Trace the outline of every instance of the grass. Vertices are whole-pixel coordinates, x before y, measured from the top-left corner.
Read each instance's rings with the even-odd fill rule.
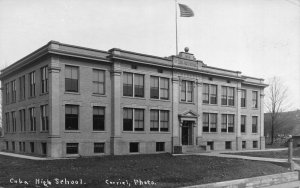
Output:
[[[5,156],[0,156],[0,186],[7,187],[25,187],[25,184],[18,184],[10,183],[10,179],[13,178],[16,180],[20,179],[29,183],[26,187],[38,187],[34,182],[36,178],[43,179],[48,179],[53,183],[55,178],[74,180],[82,179],[85,184],[79,186],[64,185],[58,186],[53,184],[49,187],[120,187],[115,185],[107,185],[106,180],[113,182],[126,182],[131,183],[131,187],[146,187],[134,184],[135,179],[144,181],[149,180],[156,184],[148,187],[174,187],[201,184],[229,180],[265,175],[286,172],[288,166],[279,166],[283,164],[278,164],[265,162],[203,156],[173,156],[169,154],[158,154],[156,155],[140,155],[118,156],[110,156],[94,158],[84,158],[60,160],[42,161],[36,161]],[[127,185],[122,187],[128,187],[128,183]]]
[[[232,153],[229,154],[233,155],[239,155],[246,156],[259,157],[272,158],[276,158],[287,159],[288,157],[288,150],[284,150],[282,151],[270,151],[254,152],[248,152]],[[300,148],[294,148],[293,153],[293,157],[299,158],[300,156]]]

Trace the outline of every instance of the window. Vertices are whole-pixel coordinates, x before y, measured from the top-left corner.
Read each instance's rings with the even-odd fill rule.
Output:
[[[234,115],[230,114],[228,116],[228,132],[234,132]]]
[[[6,83],[5,86],[5,91],[6,97],[5,95],[6,99],[6,104],[9,104],[10,100],[9,102],[10,92],[10,90],[9,83]]]
[[[136,109],[128,108],[124,108],[123,111],[123,130],[126,131],[144,131],[144,110],[142,109]],[[134,120],[133,122],[133,118],[134,116]]]
[[[245,133],[246,131],[246,115],[241,115],[241,133]]]
[[[10,119],[8,111],[7,113],[5,113],[6,127],[6,131],[7,133],[10,132]]]
[[[210,141],[208,143],[207,141],[207,146],[211,147],[210,148],[210,150],[214,150],[214,142]]]
[[[25,146],[25,142],[23,142],[23,152],[27,151],[26,150]]]
[[[164,78],[153,76],[151,76],[150,79],[150,98],[155,99],[164,99],[168,100],[169,98],[169,80],[168,78]]]
[[[246,141],[242,141],[242,149],[246,149]]]
[[[26,95],[25,92],[25,75],[19,78],[19,84],[20,82],[19,86],[20,88],[19,87],[20,93],[19,98],[21,99],[19,100],[24,100]]]
[[[16,102],[16,81],[14,80],[12,81],[11,82],[11,86],[12,98],[12,102],[11,100],[12,103]]]
[[[252,108],[258,108],[258,92],[256,91],[252,91]]]
[[[253,141],[253,148],[258,148],[258,141]]]
[[[16,132],[16,113],[15,112],[11,112],[12,120],[12,132]]]
[[[234,106],[234,88],[232,87],[228,87],[228,105],[230,106]]]
[[[26,127],[24,126],[26,126],[26,122],[25,109],[21,109],[23,110],[19,110],[20,125],[20,130],[21,132],[25,132],[26,131]]]
[[[234,132],[234,115],[232,114],[222,114],[221,132]]]
[[[78,143],[67,143],[66,146],[66,154],[78,154]]]
[[[48,131],[49,129],[49,124],[48,115],[49,117],[48,112],[48,105],[42,105],[41,108],[41,122],[42,128],[41,126],[41,131]]]
[[[163,110],[150,110],[150,131],[155,131],[168,132],[169,130],[169,111]]]
[[[137,97],[144,97],[144,77],[143,75],[135,74],[134,77],[135,86],[134,87],[134,96]]]
[[[36,131],[36,121],[35,112],[35,108],[33,107],[34,108],[29,108],[30,122],[30,131]]]
[[[22,146],[22,142],[19,142],[19,151],[22,152],[23,151]]]
[[[213,113],[203,113],[203,132],[217,132],[217,114]]]
[[[217,86],[215,85],[210,85],[210,104],[217,104]]]
[[[65,105],[65,130],[78,130],[79,110],[79,106],[77,105]]]
[[[203,103],[206,104],[217,104],[217,86],[215,85],[203,84]]]
[[[15,151],[15,143],[16,142],[12,141],[12,150]]]
[[[8,141],[5,141],[6,145],[6,150],[9,150],[9,145]]]
[[[234,106],[234,89],[235,88],[231,87],[222,86],[222,93],[221,104],[223,105]]]
[[[134,126],[135,127],[134,130],[137,131],[144,131],[144,110],[142,109],[135,109],[134,112],[135,121]]]
[[[35,71],[34,71],[30,73],[29,74],[29,95],[30,97],[34,97],[35,95]]]
[[[246,90],[242,89],[244,90],[241,90],[241,107],[246,107]]]
[[[160,131],[163,132],[168,132],[169,130],[169,111],[161,110],[160,113]]]
[[[225,144],[225,149],[232,149],[232,142],[230,141],[226,141]]]
[[[150,131],[159,131],[159,110],[150,110]]]
[[[105,109],[104,107],[94,106],[93,109],[93,130],[96,131],[104,131],[105,129]]]
[[[43,142],[41,144],[42,154],[45,155],[47,154],[47,143]]]
[[[125,108],[123,110],[123,130],[126,131],[133,131],[133,109]]]
[[[157,99],[159,99],[159,77],[151,76],[150,79],[150,98]]]
[[[167,78],[160,78],[160,99],[163,99],[168,100],[169,98],[169,79]]]
[[[207,84],[203,84],[203,103],[208,104],[209,104],[209,85]]]
[[[137,142],[131,142],[129,148],[130,153],[135,153],[139,152],[139,143]]]
[[[42,67],[41,70],[41,93],[47,93],[48,91],[48,67],[46,66],[44,67]]]
[[[30,149],[31,153],[34,153],[34,142],[30,142]]]
[[[252,133],[257,133],[258,118],[257,116],[253,116],[252,119]]]
[[[93,93],[96,94],[104,95],[105,93],[105,72],[106,71],[100,70],[93,69]]]
[[[221,104],[223,105],[227,105],[227,87],[222,86],[222,93]]]
[[[94,143],[94,153],[105,153],[105,143]]]
[[[65,66],[65,91],[70,92],[78,92],[78,77],[79,77],[78,75],[79,69],[78,67],[70,66]]]
[[[123,96],[140,97],[144,97],[144,76],[139,74],[125,73],[123,73]],[[134,83],[134,87],[133,88],[133,83]],[[133,81],[134,79],[134,82]]]
[[[156,142],[156,152],[161,152],[165,151],[165,143],[163,142]]]
[[[123,96],[133,96],[133,74],[129,73],[123,73]]]
[[[193,100],[193,82],[189,81],[184,81],[184,79],[181,83],[181,101],[192,102]]]

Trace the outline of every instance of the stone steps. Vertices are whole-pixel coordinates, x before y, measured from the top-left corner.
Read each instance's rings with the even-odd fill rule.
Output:
[[[239,187],[256,188],[264,187],[267,188],[300,188],[299,173],[296,171],[292,171],[294,172],[289,172],[285,173],[262,176],[249,178],[233,180],[221,182],[197,185],[185,187],[186,188],[241,188]]]

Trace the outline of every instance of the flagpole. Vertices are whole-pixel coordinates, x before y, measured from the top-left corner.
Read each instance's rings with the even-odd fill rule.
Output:
[[[178,38],[177,23],[177,0],[175,0],[175,15],[176,29],[176,55],[178,55]]]

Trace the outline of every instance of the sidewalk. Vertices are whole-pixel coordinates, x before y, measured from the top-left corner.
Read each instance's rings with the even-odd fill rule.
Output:
[[[4,155],[7,156],[20,158],[34,160],[49,160],[64,159],[73,159],[71,158],[51,158],[41,157],[31,156],[19,154],[6,152],[0,152],[0,155]]]
[[[193,155],[210,156],[228,158],[232,158],[249,160],[262,161],[269,162],[288,163],[288,159],[273,158],[257,157],[248,156],[238,155],[232,155],[229,153],[235,153],[254,152],[263,152],[274,151],[278,151],[287,150],[287,148],[277,148],[273,149],[257,150],[252,150],[234,151],[212,151],[208,153],[199,153],[181,154],[173,154],[174,156],[187,155]],[[294,168],[296,170],[300,170],[300,165],[296,164],[298,163],[293,162]],[[293,160],[300,160],[300,158],[293,158]]]

